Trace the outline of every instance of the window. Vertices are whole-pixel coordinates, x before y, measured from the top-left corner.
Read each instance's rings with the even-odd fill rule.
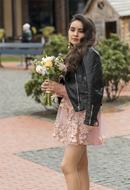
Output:
[[[100,0],[97,4],[97,5],[99,9],[103,9],[104,8],[104,4],[103,0]]]
[[[106,34],[106,38],[109,38],[111,33],[117,33],[117,22],[115,21],[111,21],[113,22],[106,22],[105,25]]]

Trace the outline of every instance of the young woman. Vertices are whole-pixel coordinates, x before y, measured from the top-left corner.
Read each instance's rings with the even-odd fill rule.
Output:
[[[53,81],[46,81],[41,85],[42,90],[48,90],[58,94],[58,96],[63,97],[59,107],[55,124],[54,132],[54,136],[66,144],[63,161],[62,160],[61,168],[64,174],[67,184],[68,190],[89,190],[88,160],[87,155],[87,145],[90,144],[96,145],[97,144],[102,144],[101,130],[100,121],[100,108],[102,104],[103,88],[102,71],[99,53],[93,48],[95,41],[95,26],[92,20],[83,15],[79,14],[73,17],[70,24],[68,32],[68,37],[70,48],[68,53],[65,59],[65,64],[66,70],[64,78],[64,85],[57,83]]]

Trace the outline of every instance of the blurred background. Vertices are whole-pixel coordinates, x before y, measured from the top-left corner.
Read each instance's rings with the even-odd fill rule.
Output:
[[[20,39],[19,38],[22,34],[22,28],[23,24],[28,23],[30,24],[32,29],[33,33],[37,34],[37,35],[41,33],[43,28],[47,26],[52,26],[55,28],[55,32],[65,34],[67,29],[68,23],[73,14],[78,13],[83,11],[88,1],[89,0],[0,0],[0,25],[1,33],[4,29],[6,41],[16,40]]]
[[[130,4],[129,0],[125,0],[125,3],[121,0],[62,0],[0,0],[0,41],[13,41],[19,40],[22,34],[22,27],[25,23],[29,23],[31,27],[34,38],[33,41],[40,41],[41,39],[39,35],[43,34],[43,30],[46,26],[50,26],[54,27],[56,33],[66,34],[68,24],[72,16],[77,13],[82,13],[92,18],[95,22],[97,30],[97,38],[109,37],[110,33],[117,33],[122,40],[130,44]]]

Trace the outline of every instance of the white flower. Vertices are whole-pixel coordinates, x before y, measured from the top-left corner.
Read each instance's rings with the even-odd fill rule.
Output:
[[[36,67],[36,72],[43,75],[44,76],[47,72],[46,68],[44,66],[38,65]]]
[[[56,58],[53,56],[49,56],[47,57],[43,57],[42,60],[44,62],[52,61]]]
[[[36,67],[36,72],[40,74],[41,74],[42,70],[42,66],[38,65]]]
[[[46,68],[44,70],[44,67],[41,74],[44,76],[44,75],[49,73],[47,71]]]
[[[58,66],[60,71],[66,71],[66,68],[65,64],[61,63],[60,62]]]

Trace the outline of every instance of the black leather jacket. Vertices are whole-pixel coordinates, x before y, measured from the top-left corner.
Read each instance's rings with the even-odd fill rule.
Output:
[[[67,73],[66,72],[65,79],[65,86],[69,97],[73,107],[76,112],[84,110],[86,110],[86,115],[84,120],[84,124],[93,126],[98,120],[97,119],[97,115],[99,111],[102,104],[103,90],[103,80],[101,63],[99,53],[92,47],[90,48],[89,48],[86,54],[83,58],[83,60],[81,64],[79,64],[75,72]]]

